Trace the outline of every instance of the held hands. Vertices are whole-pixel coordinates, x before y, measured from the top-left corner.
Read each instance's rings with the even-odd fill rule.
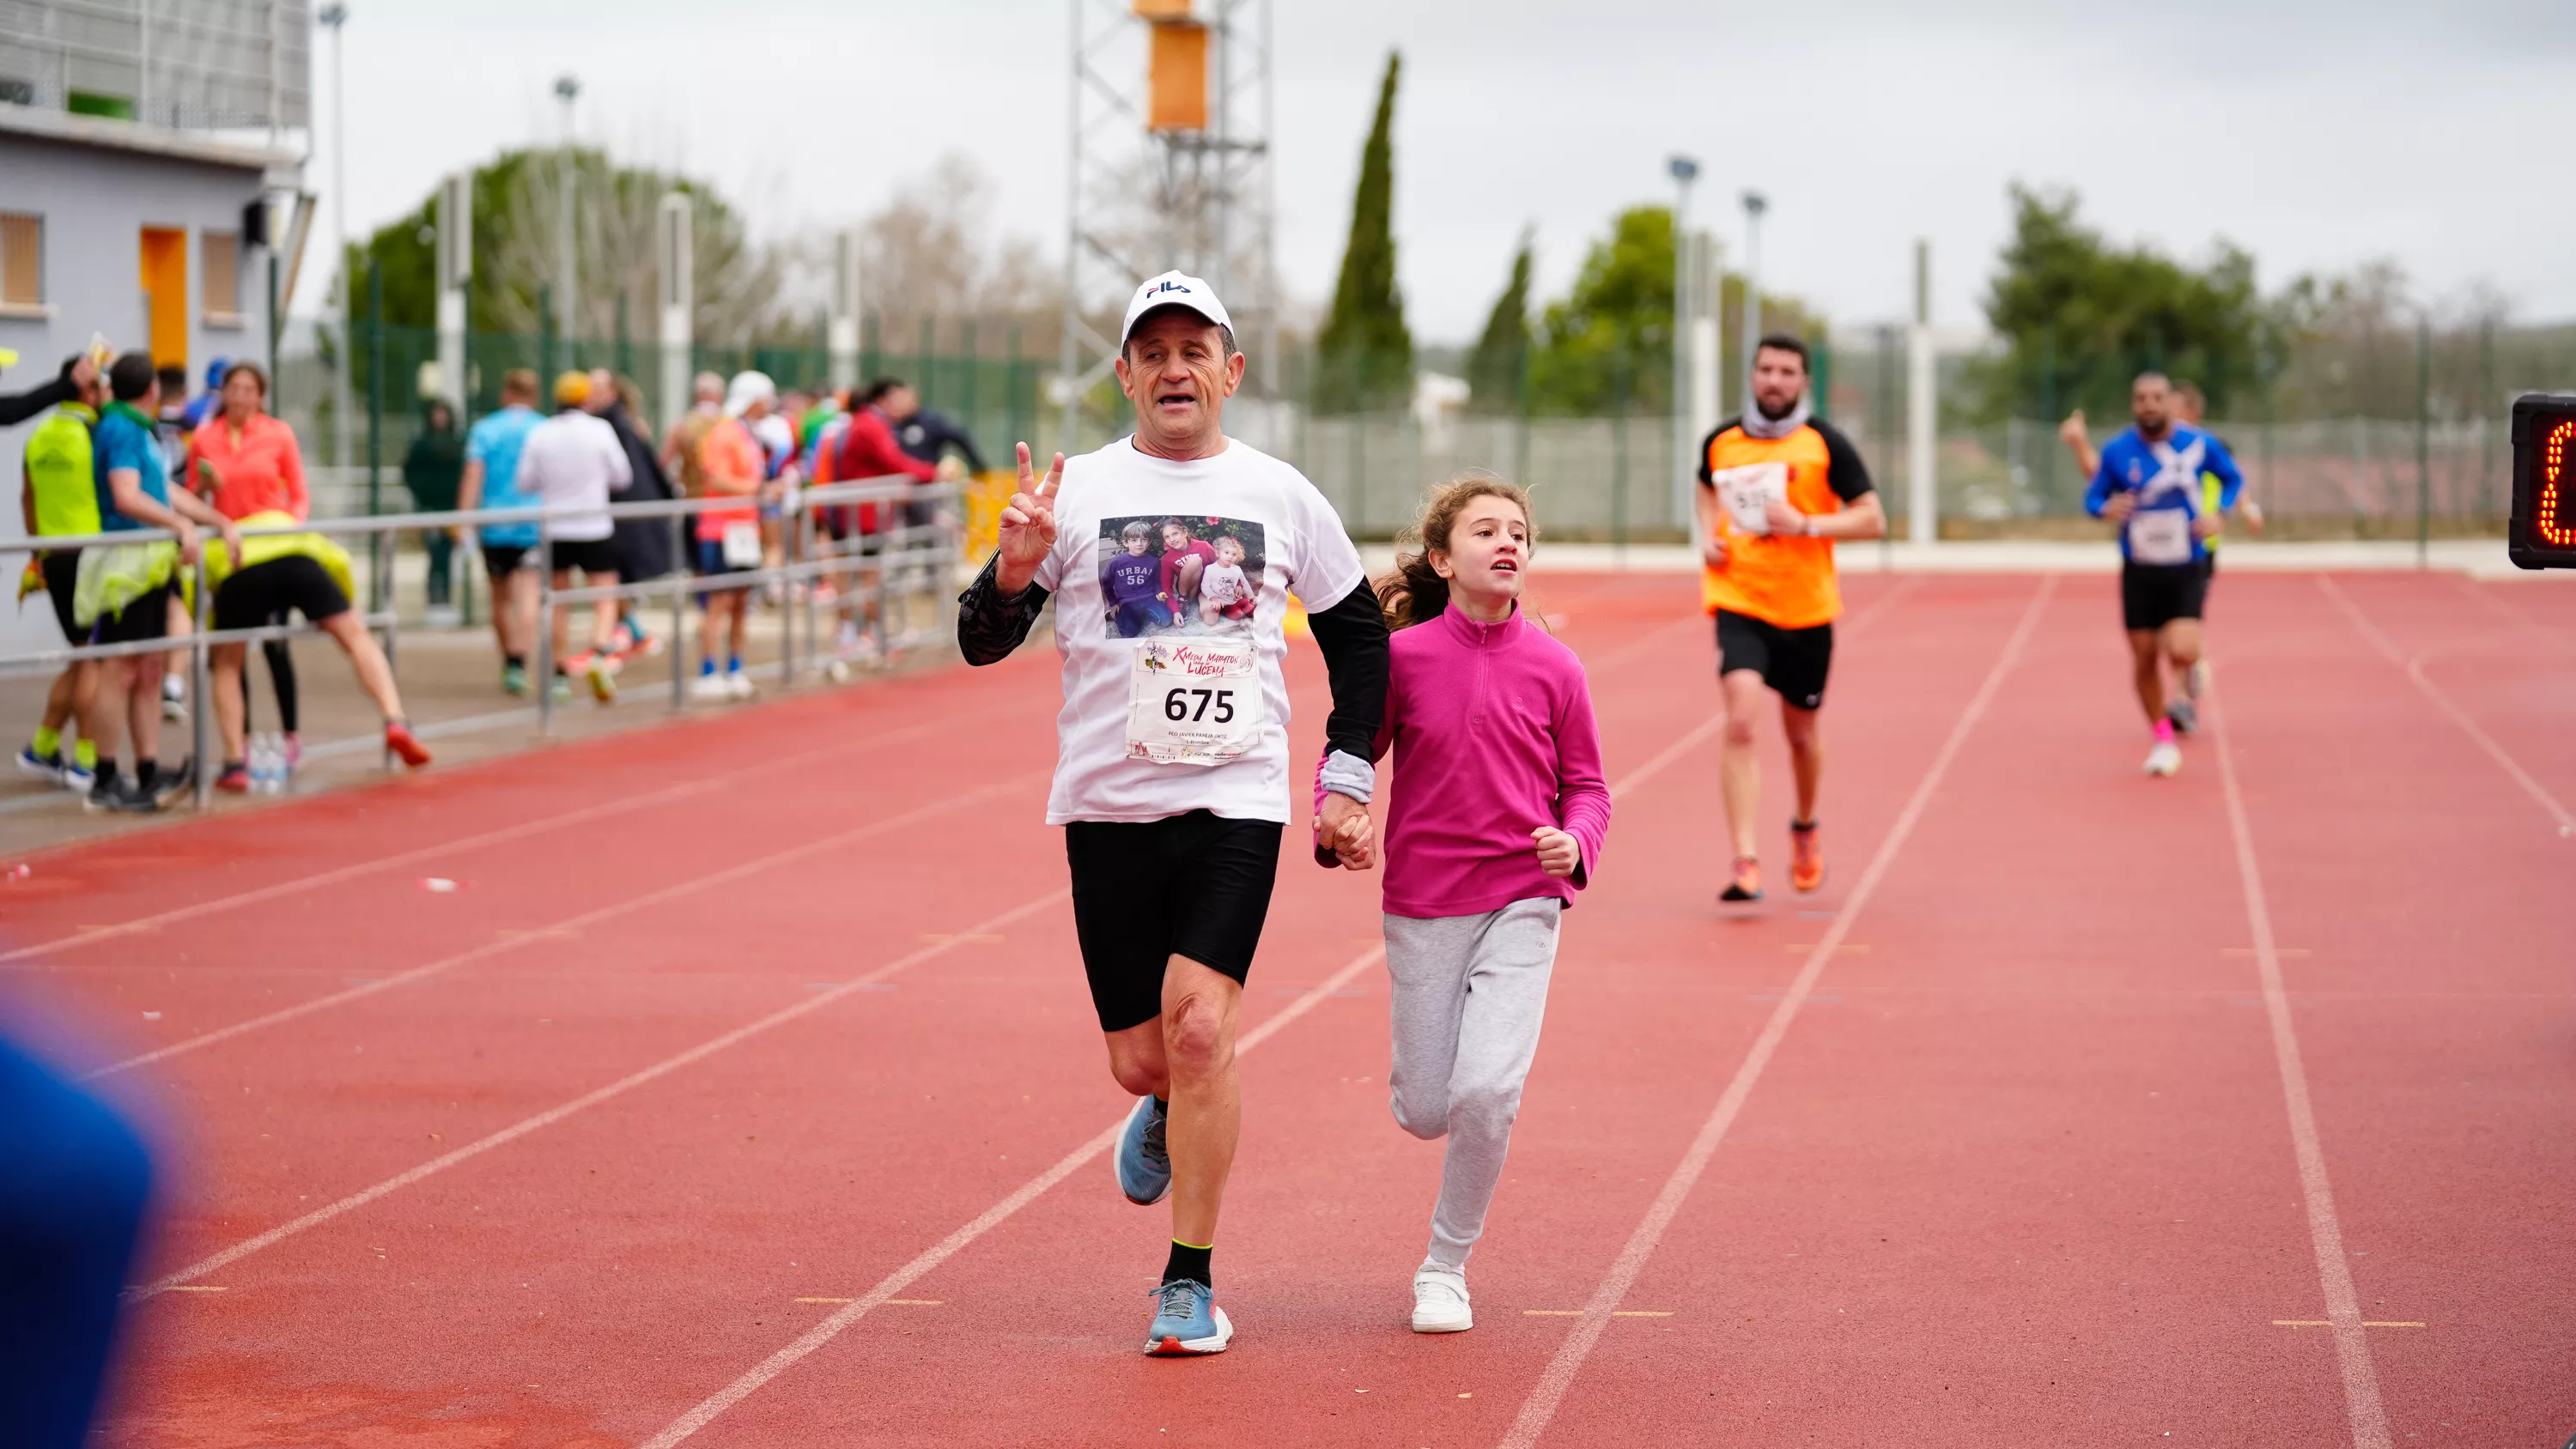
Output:
[[[1034,474],[1029,446],[1023,442],[1017,446],[1018,488],[1001,515],[999,524],[997,581],[1005,595],[1015,596],[1026,589],[1057,540],[1058,525],[1053,507],[1064,469],[1064,456],[1059,452],[1042,481]],[[1327,804],[1339,797],[1327,796]]]
[[[1333,851],[1342,867],[1353,870],[1369,870],[1374,864],[1373,822],[1365,806],[1340,793],[1326,792],[1314,823],[1320,845]]]
[[[1544,873],[1553,878],[1569,878],[1580,864],[1580,845],[1576,838],[1562,829],[1543,826],[1531,832],[1538,859]]]
[[[1807,516],[1780,499],[1769,499],[1765,505],[1765,519],[1770,535],[1776,537],[1803,536],[1808,530]]]

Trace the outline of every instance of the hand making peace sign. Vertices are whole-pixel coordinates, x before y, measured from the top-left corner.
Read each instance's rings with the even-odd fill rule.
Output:
[[[1030,449],[1024,441],[1017,446],[1018,489],[1000,516],[996,582],[1005,597],[1015,597],[1026,589],[1057,540],[1059,530],[1053,507],[1064,469],[1064,456],[1058,452],[1043,480],[1035,477]]]

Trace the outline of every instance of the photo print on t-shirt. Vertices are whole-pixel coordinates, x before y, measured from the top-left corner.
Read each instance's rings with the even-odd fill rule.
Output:
[[[1147,515],[1103,519],[1098,546],[1099,572],[1106,630],[1112,637],[1135,638],[1174,635],[1243,635],[1252,632],[1265,560],[1263,527],[1256,522],[1205,515]]]

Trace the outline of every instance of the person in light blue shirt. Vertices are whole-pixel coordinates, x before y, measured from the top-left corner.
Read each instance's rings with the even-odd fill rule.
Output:
[[[2135,379],[2132,394],[2133,425],[2106,443],[2085,499],[2087,513],[2118,524],[2123,558],[2121,590],[2124,624],[2132,650],[2134,687],[2157,738],[2144,767],[2151,774],[2168,777],[2178,771],[2181,759],[2176,733],[2196,723],[2181,697],[2168,710],[2164,670],[2185,680],[2201,658],[2203,609],[2208,579],[2206,541],[2219,533],[2223,512],[2235,505],[2245,484],[2232,458],[2214,436],[2176,422],[2173,387],[2162,373],[2147,372]],[[2203,506],[2202,473],[2216,474],[2222,487],[2215,511]]]
[[[533,369],[510,369],[501,382],[502,409],[477,420],[468,432],[458,503],[460,509],[528,507],[537,502],[519,491],[520,460],[528,437],[544,419],[534,409],[539,384]],[[529,557],[540,539],[536,521],[485,524],[479,528],[479,542],[493,595],[492,622],[503,659],[503,688],[512,695],[524,695],[529,687],[525,660],[534,636],[538,581]]]

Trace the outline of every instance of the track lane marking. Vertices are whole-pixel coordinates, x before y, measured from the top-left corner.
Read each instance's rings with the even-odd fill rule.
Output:
[[[640,795],[605,802],[441,843],[328,870],[111,924],[79,927],[71,936],[0,952],[0,965],[45,956],[106,940],[152,931],[172,923],[240,908],[431,859],[442,854],[533,837],[550,831],[720,789],[750,775],[803,764],[851,750],[894,743],[941,727],[939,721],[926,721],[854,741],[822,747]]]
[[[1107,1150],[1123,1130],[1128,1111],[1123,1109],[1109,1126],[953,1232],[880,1280],[877,1284],[680,1416],[638,1449],[671,1449],[847,1330],[876,1308],[949,1260]],[[1235,1047],[1239,1059],[1342,990],[1384,959],[1383,941],[1378,942],[1242,1036]],[[1606,786],[1614,801],[1682,758],[1688,745],[1708,739],[1714,728],[1705,722],[1625,777]],[[1894,602],[1893,592],[1880,606]]]
[[[894,961],[685,1050],[621,1078],[220,1251],[150,1283],[126,1290],[126,1301],[137,1302],[183,1287],[188,1283],[410,1185],[535,1132],[864,990],[867,986],[956,949],[954,942],[923,946]],[[1069,891],[1056,888],[977,924],[978,931],[1009,925],[1069,898]]]
[[[1863,873],[1776,1006],[1700,1130],[1616,1258],[1574,1328],[1549,1361],[1501,1444],[1503,1449],[1531,1449],[1540,1439],[1579,1371],[1742,1108],[1827,964],[1889,869],[1969,735],[2025,649],[2054,592],[2059,576],[2045,574],[1992,667],[1963,711]]]
[[[2318,1277],[2333,1333],[2355,1449],[2393,1449],[2350,1265],[2344,1247],[2278,952],[2274,948],[2271,916],[2236,766],[2221,692],[2213,687],[2207,703],[2211,737],[2220,766],[2222,789],[2292,1139]]]
[[[561,938],[586,926],[751,876],[796,859],[844,845],[858,838],[960,808],[1035,780],[1035,773],[994,783],[708,874],[685,880],[541,927],[508,933],[499,940],[387,976],[365,980],[346,989],[222,1027],[91,1070],[76,1079],[83,1082],[109,1076],[429,978],[461,966],[503,954],[533,942]],[[940,941],[941,949],[960,942]]]
[[[2424,674],[2421,666],[2427,655],[2406,656],[2364,614],[2328,575],[2317,576],[2318,587],[2343,611],[2351,625],[2390,663],[2404,670],[2416,687],[2556,821],[2560,838],[2576,838],[2576,815],[2541,786],[2514,758]]]

